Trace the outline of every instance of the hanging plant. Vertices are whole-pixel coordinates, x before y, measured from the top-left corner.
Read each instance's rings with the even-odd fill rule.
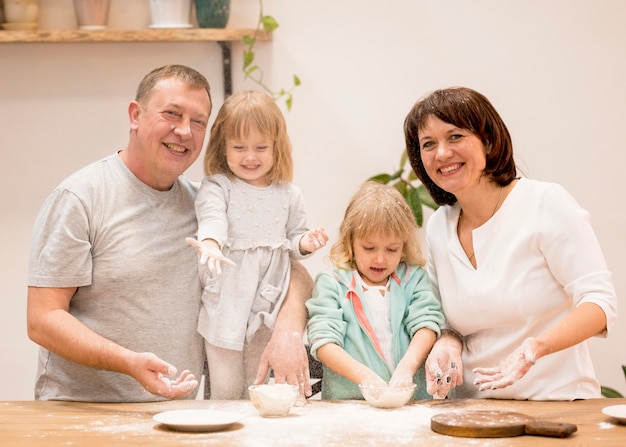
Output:
[[[254,49],[257,39],[258,33],[262,30],[269,32],[276,30],[279,26],[275,18],[269,15],[264,15],[263,10],[263,1],[259,0],[259,16],[254,36],[244,36],[243,43],[246,46],[243,53],[243,65],[244,79],[249,79],[254,82],[273,97],[277,101],[284,98],[287,109],[291,110],[293,99],[293,90],[301,84],[299,77],[293,74],[293,85],[287,89],[283,88],[275,90],[266,85],[263,78],[264,74],[261,68],[255,62],[255,54]]]

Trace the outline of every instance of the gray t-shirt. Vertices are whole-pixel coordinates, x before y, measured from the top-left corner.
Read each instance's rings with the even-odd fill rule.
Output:
[[[169,191],[157,191],[144,184],[129,171],[117,153],[80,170],[66,179],[48,198],[42,207],[35,224],[31,248],[28,285],[40,287],[79,287],[70,304],[70,313],[97,333],[133,351],[153,353],[181,370],[188,369],[199,378],[202,374],[203,358],[203,342],[196,330],[200,304],[201,289],[198,274],[196,252],[184,242],[185,237],[194,237],[197,231],[194,204],[197,187],[181,176]],[[66,360],[41,347],[35,393],[36,399],[117,402],[134,402],[164,400],[149,393],[135,380],[123,374],[86,367]]]

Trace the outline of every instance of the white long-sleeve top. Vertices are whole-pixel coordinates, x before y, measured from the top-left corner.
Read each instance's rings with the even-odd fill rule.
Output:
[[[600,386],[595,376],[587,341],[564,350],[542,357],[523,378],[507,388],[480,392],[474,384],[473,367],[496,367],[528,337],[538,336],[572,311],[574,307],[586,302],[595,303],[605,312],[607,321],[607,331],[597,335],[605,337],[617,320],[617,301],[611,274],[608,270],[600,247],[589,221],[588,214],[561,185],[521,178],[493,217],[472,233],[477,269],[473,267],[462,248],[456,231],[460,210],[459,204],[440,207],[429,220],[427,227],[428,269],[434,283],[438,286],[447,323],[463,337],[464,384],[453,392],[454,397],[548,400],[568,400],[600,397]]]

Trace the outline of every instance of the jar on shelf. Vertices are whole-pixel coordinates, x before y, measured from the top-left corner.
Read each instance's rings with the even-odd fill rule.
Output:
[[[38,28],[39,10],[39,0],[4,0],[4,18],[5,22],[2,25],[4,29],[11,30],[30,30]]]
[[[74,8],[79,29],[95,30],[107,28],[110,5],[110,0],[73,0]]]
[[[191,13],[191,0],[150,0],[151,23],[150,28],[190,28],[194,26],[190,23]]]
[[[228,22],[229,17],[231,0],[195,0],[196,16],[198,23],[199,28],[225,28]]]

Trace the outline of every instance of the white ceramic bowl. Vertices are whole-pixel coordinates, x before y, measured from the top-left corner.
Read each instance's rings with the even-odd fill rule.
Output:
[[[361,392],[366,401],[371,405],[378,408],[398,408],[404,406],[410,400],[413,395],[416,385],[412,384],[411,386],[398,388],[386,387],[371,387],[360,385],[359,386]]]
[[[266,417],[280,417],[287,416],[295,403],[298,396],[298,387],[294,385],[284,384],[264,384],[262,385],[253,385],[248,388],[250,399],[261,416]]]

